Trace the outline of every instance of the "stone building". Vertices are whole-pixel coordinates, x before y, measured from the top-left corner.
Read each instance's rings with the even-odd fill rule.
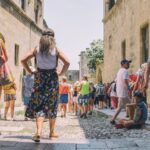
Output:
[[[79,81],[79,70],[68,70],[66,74],[68,81],[68,82],[73,84],[77,81]]]
[[[131,73],[135,73],[136,71],[139,67],[141,63],[146,62],[150,54],[149,46],[150,44],[149,36],[150,36],[149,28],[150,24],[150,0],[104,0],[104,17],[103,21],[104,25],[104,70],[103,75],[105,83],[106,82],[113,80],[120,66],[120,62],[123,58],[130,59],[133,61],[131,65],[130,72]]]
[[[90,70],[89,69],[87,63],[88,65],[88,58],[85,51],[81,51],[80,55],[78,56],[80,57],[79,60],[79,80],[82,80],[82,77],[85,75],[87,75],[89,80],[94,82],[95,84],[96,80],[96,76],[95,73],[94,73]]]
[[[87,65],[87,59],[86,52],[85,51],[81,51],[80,55],[78,56],[80,57],[79,60],[79,79],[81,80],[84,74],[85,75],[89,75],[89,69]]]
[[[43,29],[47,27],[46,23],[43,18],[44,4],[44,0],[0,0],[0,31],[4,36],[6,40],[6,46],[8,53],[9,58],[8,63],[14,75],[16,83],[17,83],[17,96],[19,101],[21,98],[21,83],[22,79],[21,78],[23,73],[23,69],[20,62],[21,58],[26,54],[29,49],[33,48],[38,44],[41,33]],[[34,59],[32,63],[33,65],[34,63]]]

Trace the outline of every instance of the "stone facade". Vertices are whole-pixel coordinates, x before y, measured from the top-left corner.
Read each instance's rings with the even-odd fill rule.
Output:
[[[87,64],[87,59],[86,52],[85,51],[81,51],[80,55],[78,56],[80,57],[79,60],[79,71],[80,69],[79,74],[79,79],[81,80],[84,74],[85,75],[89,75],[89,70]]]
[[[150,52],[149,51],[150,39],[149,41],[150,34],[149,30],[150,22],[150,0],[116,0],[118,1],[110,0],[104,0],[104,6],[105,10],[104,13],[105,13],[103,21],[104,25],[104,65],[103,78],[105,82],[112,81],[115,77],[118,70],[120,66],[120,61],[124,58],[133,60],[132,61],[131,67],[130,69],[130,73],[135,73],[135,71],[139,68],[140,64],[146,61],[148,57]]]
[[[73,84],[77,81],[79,81],[79,70],[68,70],[66,74],[67,78],[69,83]]]
[[[80,57],[79,60],[79,80],[81,81],[83,76],[86,75],[88,76],[89,81],[91,81],[95,83],[96,81],[96,77],[95,73],[94,73],[91,71],[89,69],[87,63],[88,65],[88,58],[85,51],[81,51],[80,55],[78,56]]]
[[[38,43],[41,35],[41,33],[45,26],[43,24],[43,12],[44,0],[1,0],[0,3],[0,32],[4,35],[6,42],[6,46],[8,53],[9,58],[8,63],[12,71],[15,78],[15,80],[17,84],[17,98],[19,102],[21,99],[22,82],[23,69],[20,60],[24,57],[28,50],[35,47]],[[23,2],[25,3],[25,8],[22,8]],[[39,12],[35,12],[37,8],[38,6]],[[33,66],[34,64],[34,59],[32,62]]]

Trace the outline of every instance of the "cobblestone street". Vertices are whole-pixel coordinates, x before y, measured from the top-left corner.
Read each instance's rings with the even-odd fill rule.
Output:
[[[16,114],[16,121],[7,121],[1,120],[0,123],[1,136],[0,137],[0,150],[20,150],[18,149],[27,150],[31,150],[29,149],[36,150],[99,150],[97,149],[104,150],[127,150],[125,149],[132,150],[150,150],[150,131],[144,129],[140,130],[126,130],[122,129],[118,130],[114,129],[109,123],[109,118],[106,116],[99,113],[98,115],[94,114],[86,119],[82,119],[72,114],[68,114],[66,118],[62,118],[58,114],[57,123],[57,131],[59,134],[59,138],[56,140],[49,140],[48,137],[49,133],[48,122],[45,121],[43,134],[42,139],[40,144],[35,144],[37,143],[32,142],[31,138],[35,131],[35,121],[23,121],[23,111],[17,111]]]

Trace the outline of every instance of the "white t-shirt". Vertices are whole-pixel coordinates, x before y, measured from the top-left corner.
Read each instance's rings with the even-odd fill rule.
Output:
[[[112,83],[111,88],[110,96],[113,97],[117,97],[117,94],[115,90],[115,83]]]
[[[128,97],[128,88],[125,83],[125,79],[129,79],[128,70],[124,68],[122,68],[118,71],[117,76],[117,80],[116,84],[117,82],[116,87],[117,95],[119,98],[123,98]]]

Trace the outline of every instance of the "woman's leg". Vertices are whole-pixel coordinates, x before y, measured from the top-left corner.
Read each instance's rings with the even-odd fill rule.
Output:
[[[60,103],[60,107],[61,117],[63,117],[64,112],[63,111],[64,107],[63,109],[63,103]]]
[[[10,101],[6,101],[5,104],[4,119],[7,120],[7,115],[10,105]]]
[[[37,117],[36,120],[37,131],[36,134],[37,136],[41,136],[42,132],[42,131],[44,120],[46,118],[42,117]]]
[[[58,136],[55,132],[55,125],[56,119],[49,119],[49,121],[50,133],[49,137],[52,138],[58,138]]]
[[[64,117],[66,117],[67,108],[67,104],[63,104],[64,112]]]
[[[10,100],[10,109],[11,115],[11,119],[14,119],[14,112],[15,104],[15,100]]]
[[[78,103],[74,102],[74,112],[76,116],[77,114],[77,104]]]

